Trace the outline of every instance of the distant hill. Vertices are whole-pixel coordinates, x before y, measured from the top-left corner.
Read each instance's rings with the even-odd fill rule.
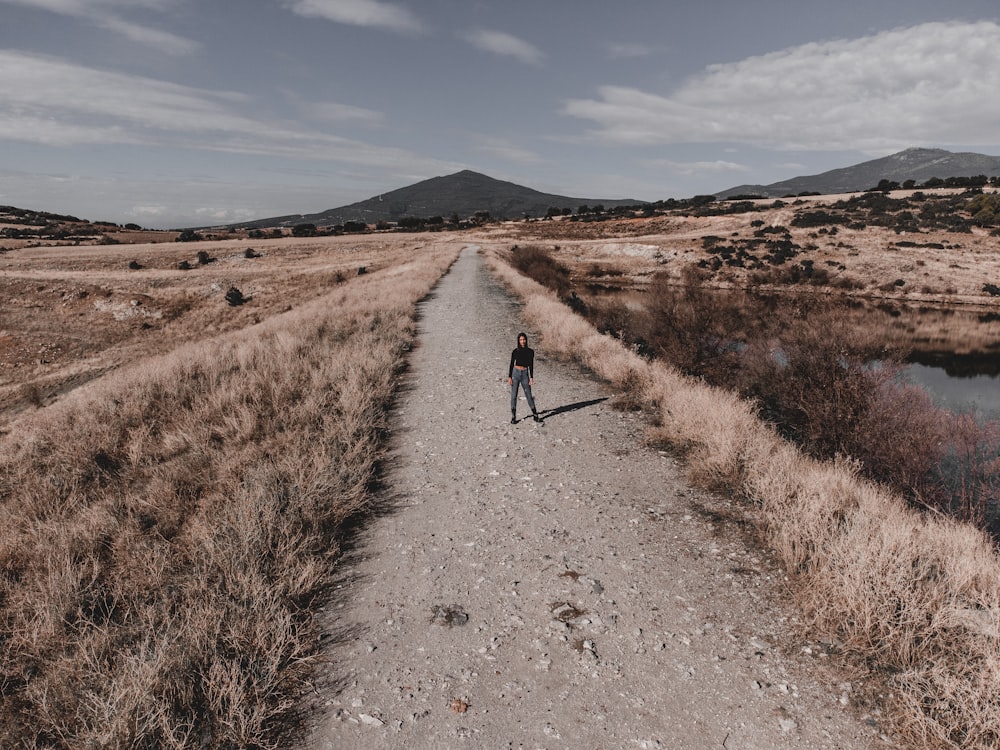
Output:
[[[90,221],[73,216],[11,206],[0,206],[0,244],[0,253],[9,248],[6,241],[14,241],[10,246],[17,247],[41,243],[64,244],[112,244],[124,242],[148,242],[161,241],[165,238],[174,239],[177,233],[146,230],[135,224],[120,225],[105,221]]]
[[[1000,157],[968,152],[956,153],[940,149],[910,148],[892,155],[851,166],[832,170],[816,175],[799,177],[766,185],[741,185],[716,193],[716,197],[723,199],[740,195],[759,195],[765,197],[779,197],[811,192],[829,194],[864,191],[877,186],[882,179],[902,183],[909,179],[922,184],[931,178],[970,177],[984,175],[988,177],[1000,175]]]
[[[612,207],[622,205],[642,205],[643,201],[616,199],[576,198],[544,193],[509,182],[499,180],[466,169],[451,175],[433,178],[342,207],[329,209],[319,213],[282,216],[234,225],[250,229],[310,223],[319,226],[333,226],[350,221],[372,223],[380,221],[397,221],[406,217],[430,218],[436,216],[447,218],[455,214],[464,219],[486,211],[495,219],[517,219],[525,216],[544,217],[550,207],[576,209],[581,205]]]

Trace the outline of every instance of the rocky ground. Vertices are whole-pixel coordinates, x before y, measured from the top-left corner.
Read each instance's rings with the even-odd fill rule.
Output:
[[[545,422],[534,424],[522,399],[519,424],[509,425],[507,363],[521,325],[517,304],[495,283],[473,247],[467,249],[422,308],[421,330],[402,398],[392,419],[394,437],[385,507],[360,533],[348,556],[338,597],[325,613],[331,644],[306,736],[307,748],[719,748],[723,750],[888,747],[877,718],[858,703],[862,687],[847,680],[830,645],[802,641],[781,573],[726,519],[727,501],[690,488],[673,457],[643,446],[642,416],[613,409],[614,392],[578,367],[546,357],[544,341],[530,340],[536,351],[535,396]]]

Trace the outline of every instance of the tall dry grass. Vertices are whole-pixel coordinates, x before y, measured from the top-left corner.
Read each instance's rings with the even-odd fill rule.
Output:
[[[423,249],[420,259],[358,278],[300,308],[244,330],[193,344],[80,390],[61,403],[12,424],[0,452],[0,747],[50,748],[143,747],[277,748],[287,737],[287,721],[316,657],[319,635],[313,614],[327,595],[343,522],[366,507],[383,447],[386,412],[412,338],[415,306],[456,257],[457,245]]]
[[[657,418],[650,435],[684,452],[691,478],[701,484],[733,493],[755,508],[762,532],[796,583],[795,590],[815,636],[838,642],[856,665],[889,684],[885,707],[900,738],[911,748],[991,748],[1000,746],[1000,561],[987,537],[973,526],[911,509],[900,495],[860,477],[856,466],[844,461],[823,462],[805,455],[758,419],[752,406],[731,393],[684,376],[659,362],[646,362],[611,337],[601,334],[555,299],[551,292],[510,268],[497,249],[487,252],[487,262],[495,274],[524,301],[524,314],[540,334],[546,350],[574,357],[610,382],[638,393]]]

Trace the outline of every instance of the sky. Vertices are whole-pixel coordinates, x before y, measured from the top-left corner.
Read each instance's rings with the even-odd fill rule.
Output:
[[[502,0],[0,0],[0,204],[160,229],[224,224],[338,207],[437,176],[469,169],[545,192],[589,200],[686,198],[743,184],[764,184],[850,165],[917,146],[1000,155],[1000,7],[996,0],[698,0]]]

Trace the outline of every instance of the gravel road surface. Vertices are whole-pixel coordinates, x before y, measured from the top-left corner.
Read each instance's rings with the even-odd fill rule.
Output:
[[[645,748],[747,750],[790,748],[850,749],[884,747],[875,720],[853,705],[857,688],[838,675],[824,645],[804,643],[795,635],[794,612],[783,598],[783,577],[764,555],[722,522],[727,502],[688,487],[673,457],[642,445],[642,417],[613,409],[614,392],[578,366],[547,358],[544,343],[527,332],[536,351],[535,398],[545,422],[534,424],[522,399],[519,424],[509,425],[507,364],[521,324],[518,305],[492,278],[474,247],[468,247],[421,308],[420,332],[402,396],[392,417],[393,441],[385,508],[359,534],[346,562],[337,603],[326,611],[326,628],[334,637],[305,742],[307,748]]]

